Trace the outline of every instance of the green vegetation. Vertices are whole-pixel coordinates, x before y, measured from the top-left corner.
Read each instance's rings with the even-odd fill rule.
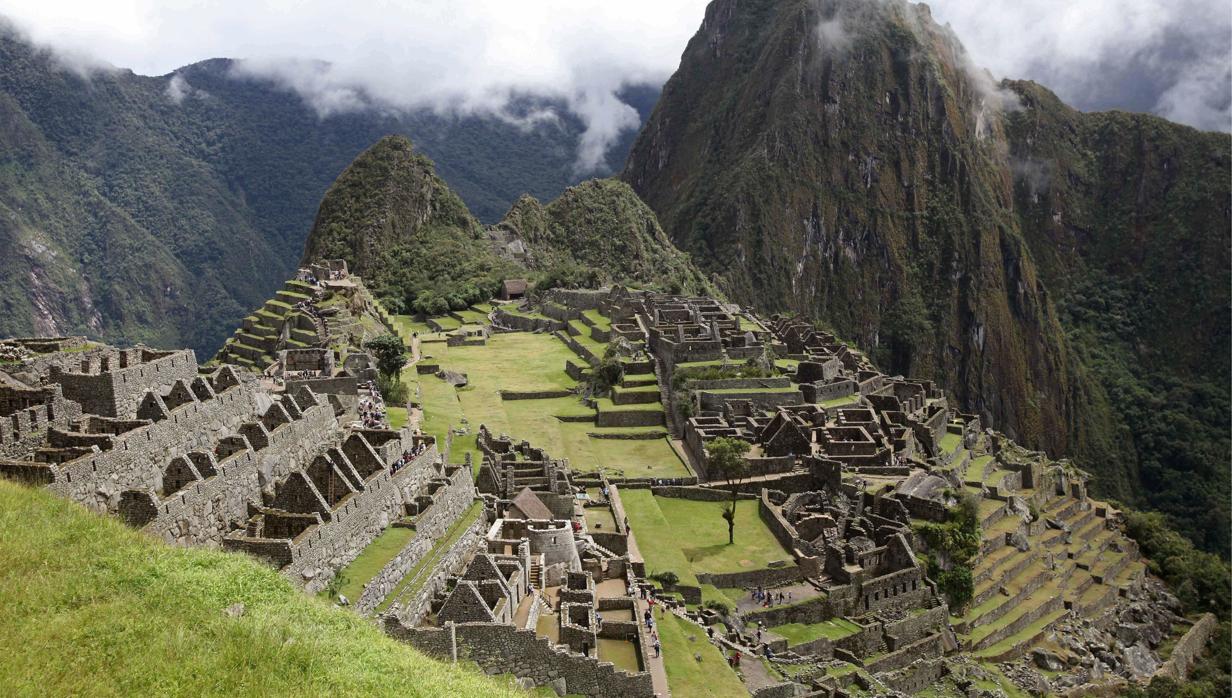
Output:
[[[1232,570],[1227,561],[1212,553],[1197,550],[1193,543],[1168,525],[1166,517],[1159,513],[1124,510],[1126,524],[1125,533],[1139,543],[1141,554],[1147,559],[1150,571],[1166,581],[1189,612],[1210,611],[1225,621],[1229,618],[1230,604],[1228,591],[1232,586]]]
[[[430,659],[388,637],[359,616],[304,595],[279,574],[244,555],[169,546],[131,530],[114,518],[98,516],[45,490],[28,488],[0,480],[0,603],[6,610],[0,625],[0,684],[13,695],[227,695],[248,696],[345,693],[376,695],[519,695],[492,680]],[[242,603],[243,613],[233,617],[224,610]]]
[[[963,609],[974,596],[974,585],[971,567],[972,561],[979,552],[981,537],[978,499],[970,493],[962,492],[957,505],[950,508],[947,521],[943,523],[923,522],[913,524],[913,528],[929,546],[930,552],[928,559],[929,576],[936,581],[940,590],[946,594],[950,607],[956,611]],[[943,553],[948,561],[948,565],[942,565],[933,552]]]
[[[704,631],[697,626],[672,614],[665,614],[658,622],[663,661],[670,690],[674,696],[704,696],[738,698],[747,698],[748,692],[719,649],[709,642]],[[750,656],[747,661],[756,661]],[[695,656],[700,655],[700,662]]]
[[[770,627],[771,631],[787,640],[789,644],[793,646],[821,638],[836,641],[857,633],[861,630],[860,626],[843,618],[836,618],[810,624],[793,623]]]
[[[721,513],[729,506],[722,502],[706,502],[654,496],[647,490],[621,490],[621,499],[638,542],[647,541],[639,546],[649,573],[671,571],[679,576],[681,585],[697,586],[696,572],[721,573],[763,568],[773,561],[791,557],[757,515],[757,501],[741,500],[737,502],[737,517],[745,523],[739,542],[728,543],[728,530]],[[732,598],[717,590],[717,600],[724,602],[739,600],[739,592]],[[689,531],[688,537],[681,538],[679,531]]]
[[[436,175],[432,161],[415,151],[407,138],[392,136],[383,138],[355,159],[326,192],[305,246],[304,259],[345,258],[352,272],[360,275],[392,315],[409,311],[437,315],[492,298],[503,277],[519,274],[515,266],[497,257],[482,236],[480,227],[459,197]]]
[[[1227,220],[1232,154],[1228,133],[1204,133],[1145,114],[1076,111],[1034,82],[1006,82],[1021,107],[997,118],[1008,157],[992,157],[976,129],[954,135],[950,123],[975,123],[986,106],[952,47],[953,35],[927,18],[909,19],[892,4],[875,4],[863,15],[851,66],[862,78],[839,85],[801,85],[791,66],[810,58],[806,24],[793,20],[793,3],[747,3],[733,7],[724,22],[741,29],[718,55],[707,45],[709,26],[691,41],[621,174],[656,212],[669,237],[744,305],[807,314],[865,346],[887,372],[935,380],[948,391],[953,406],[991,409],[991,421],[1029,447],[1067,456],[1094,475],[1093,494],[1165,511],[1198,546],[1226,557],[1232,549],[1232,490],[1229,381],[1231,232]],[[842,248],[850,242],[838,231],[878,229],[877,239],[835,264],[804,250]],[[884,132],[881,109],[887,94],[896,95],[897,117],[926,125],[912,134]],[[903,163],[893,182],[851,160],[850,143],[867,143],[866,163]],[[843,124],[814,118],[818,104],[845,104]],[[764,158],[767,143],[781,140],[796,147]],[[928,120],[932,108],[942,108],[953,120]],[[991,393],[1017,397],[989,407]],[[960,171],[945,167],[955,159],[970,165]]]
[[[715,475],[726,480],[731,492],[731,502],[723,509],[722,516],[728,527],[728,544],[734,544],[734,532],[738,498],[737,480],[741,479],[747,473],[747,463],[744,456],[750,450],[750,444],[744,440],[732,437],[719,437],[706,443],[705,448],[708,455],[708,468],[713,470]]]
[[[350,563],[339,572],[330,588],[320,594],[328,600],[335,600],[340,593],[353,603],[358,599],[364,587],[414,536],[414,529],[397,526],[391,526],[380,534]]]
[[[629,186],[615,179],[587,181],[567,189],[555,200],[545,206],[530,196],[524,196],[515,203],[499,226],[518,234],[539,254],[536,264],[545,271],[536,281],[539,289],[557,286],[594,287],[607,283],[635,283],[675,293],[714,294],[714,289],[704,276],[698,272],[687,256],[676,249],[661,228],[654,214]]]
[[[567,458],[574,470],[591,471],[602,467],[610,476],[622,474],[632,477],[680,477],[688,471],[666,438],[643,440],[593,438],[590,433],[624,433],[652,430],[647,428],[599,428],[592,422],[564,422],[556,416],[591,416],[596,414],[575,396],[529,400],[502,400],[500,390],[524,392],[573,389],[578,386],[564,371],[565,361],[578,359],[566,345],[551,335],[528,333],[503,333],[490,337],[485,346],[448,347],[441,343],[426,345],[427,361],[467,374],[468,386],[457,390],[434,375],[415,376],[411,370],[404,371],[404,378],[422,398],[425,411],[424,429],[443,443],[449,428],[461,428],[465,419],[471,433],[454,438],[451,462],[460,463],[468,451],[477,467],[480,456],[474,440],[480,423],[498,433],[506,433],[546,449],[555,458]],[[662,409],[661,404],[612,406],[609,399],[603,403],[609,409]]]

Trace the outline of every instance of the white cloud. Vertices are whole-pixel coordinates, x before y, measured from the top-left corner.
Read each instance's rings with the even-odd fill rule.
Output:
[[[63,62],[79,72],[97,69],[98,61],[149,75],[166,74],[185,64],[213,57],[244,58],[243,71],[274,77],[299,91],[322,115],[372,103],[395,108],[431,108],[444,112],[493,114],[527,127],[554,120],[552,114],[513,114],[508,107],[511,97],[530,95],[561,99],[587,126],[577,154],[581,171],[595,167],[616,135],[636,125],[636,114],[614,96],[623,84],[663,82],[675,69],[686,43],[701,23],[707,0],[404,0],[397,2],[374,0],[258,0],[244,3],[191,0],[0,0],[0,14],[10,17],[37,42],[55,47]],[[1148,110],[1204,128],[1230,128],[1232,12],[1226,0],[932,0],[934,17],[951,24],[977,64],[989,68],[996,76],[1034,78],[1079,107]],[[839,50],[853,26],[844,18],[820,29],[819,38]]]
[[[607,147],[622,131],[638,127],[637,114],[615,97],[623,85],[647,82],[661,84],[676,69],[685,44],[701,23],[706,0],[664,0],[495,2],[482,0],[414,0],[399,2],[321,0],[205,3],[193,0],[129,0],[122,2],[0,0],[0,13],[9,16],[38,43],[50,45],[62,53],[84,53],[143,74],[163,75],[194,61],[220,56],[244,59],[242,71],[277,78],[296,90],[322,115],[373,103],[396,108],[432,108],[442,112],[495,114],[525,127],[554,120],[550,113],[510,115],[507,107],[512,96],[532,95],[563,100],[587,127],[579,147],[577,167],[588,172],[602,162]]]
[[[1210,130],[1232,130],[1232,5],[1222,0],[930,0],[933,16],[939,22],[949,22],[976,62],[989,68],[999,77],[1031,78],[1055,91],[1064,101],[1083,109],[1119,108],[1137,111],[1151,111],[1174,120]]]

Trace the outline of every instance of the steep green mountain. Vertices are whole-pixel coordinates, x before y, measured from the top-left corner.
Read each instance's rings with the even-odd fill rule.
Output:
[[[997,84],[974,66],[951,31],[934,24],[925,5],[847,0],[714,0],[632,151],[622,176],[656,212],[669,235],[739,303],[809,314],[868,348],[888,370],[939,380],[962,405],[1029,445],[1072,456],[1097,475],[1102,494],[1161,507],[1206,546],[1227,551],[1227,367],[1229,143],[1226,135],[1204,134],[1148,116],[1074,113],[1037,85]],[[1197,533],[1213,515],[1222,523],[1205,539]]]
[[[410,134],[440,162],[442,175],[484,220],[495,221],[523,192],[549,199],[580,178],[574,169],[578,139],[585,126],[558,103],[528,97],[509,107],[514,114],[551,107],[560,117],[553,125],[531,129],[495,117],[448,117],[425,111],[401,114],[377,109],[321,117],[297,95],[271,81],[238,76],[232,60],[206,60],[161,77],[138,76],[126,70],[75,71],[16,35],[0,20],[0,143],[0,243],[13,252],[0,259],[0,335],[83,333],[121,343],[144,341],[165,346],[191,346],[204,356],[212,354],[246,311],[267,299],[290,274],[325,189],[354,157],[386,133]],[[648,110],[657,90],[633,86],[621,96],[639,110]],[[633,135],[612,147],[611,161],[619,162]]]
[[[545,206],[529,195],[520,198],[496,227],[522,239],[533,252],[529,263],[537,270],[552,270],[563,266],[574,265],[596,270],[596,283],[641,282],[677,292],[696,294],[712,293],[713,289],[688,258],[670,242],[652,211],[627,184],[613,179],[588,181],[567,189],[556,199]]]
[[[371,146],[343,171],[324,196],[305,246],[303,261],[338,258],[347,260],[350,270],[363,276],[367,284],[393,313],[412,307],[421,296],[460,297],[467,303],[490,299],[502,277],[519,274],[521,270],[497,255],[463,202],[435,172],[432,160],[414,151],[410,141],[401,136],[388,136]]]
[[[465,204],[435,172],[433,162],[403,136],[388,136],[375,143],[346,168],[325,194],[305,247],[302,262],[331,258],[345,259],[390,312],[444,312],[441,302],[457,310],[493,296],[501,279],[520,276],[592,286],[616,282],[642,284],[691,293],[709,292],[711,286],[690,260],[670,243],[653,213],[628,185],[615,180],[591,180],[566,190],[559,198],[545,205],[527,194],[516,201],[499,224],[485,229],[469,212]],[[512,255],[511,246],[525,251]]]

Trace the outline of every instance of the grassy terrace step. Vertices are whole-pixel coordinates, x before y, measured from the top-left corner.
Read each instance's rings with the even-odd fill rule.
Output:
[[[647,374],[625,374],[622,379],[622,387],[628,387],[657,386],[657,377],[652,373]]]
[[[1039,588],[1017,603],[1010,611],[994,621],[972,629],[968,637],[972,647],[977,646],[981,641],[1006,628],[1014,622],[1035,611],[1049,601],[1062,595],[1058,579],[1053,579]]]
[[[598,398],[594,401],[599,412],[618,412],[641,411],[663,412],[663,405],[659,402],[634,404],[620,405],[616,405],[608,398]]]
[[[1007,516],[997,522],[991,527],[983,531],[983,540],[988,541],[996,539],[1004,539],[1005,535],[1014,531],[1021,525],[1021,521],[1015,516]]]
[[[787,640],[789,644],[793,646],[821,638],[825,638],[834,641],[853,635],[861,631],[861,627],[850,621],[843,618],[836,618],[810,624],[793,623],[771,627],[770,631]]]
[[[526,696],[495,680],[427,657],[385,635],[368,620],[304,594],[274,570],[246,555],[172,546],[130,529],[114,517],[99,516],[49,492],[0,481],[0,595],[0,645],[0,681],[6,695],[323,695],[343,692],[355,695],[443,695]],[[244,614],[233,618],[223,610],[242,603]]]
[[[429,576],[427,572],[432,571],[440,561],[440,557],[464,534],[467,529],[482,513],[483,505],[482,501],[475,501],[435,544],[430,552],[421,559],[402,579],[398,584],[376,609],[378,613],[384,611],[401,595],[413,595],[419,591]]]
[[[957,451],[962,444],[962,435],[948,432],[940,438],[939,446],[942,452],[951,453]]]
[[[973,652],[973,656],[980,658],[993,658],[1002,656],[1011,651],[1026,649],[1045,631],[1064,617],[1067,612],[1064,608],[1046,614],[1016,633],[986,648]]]
[[[646,392],[658,394],[659,390],[657,383],[648,385],[628,387],[626,386],[617,386],[613,387],[613,391],[629,393],[636,392],[641,393]]]
[[[1019,553],[1016,549],[1010,546],[1004,546],[993,551],[978,561],[975,570],[975,576],[980,577],[995,572],[998,567],[1012,557]]]
[[[980,483],[984,482],[985,472],[989,465],[995,461],[991,455],[984,455],[969,460],[965,480],[967,482]]]
[[[607,331],[611,329],[611,322],[609,318],[596,309],[589,309],[582,312],[586,317],[596,328]]]
[[[1075,534],[1076,538],[1083,540],[1089,540],[1098,534],[1098,532],[1107,528],[1105,519],[1101,517],[1095,517],[1083,527],[1077,530]]]

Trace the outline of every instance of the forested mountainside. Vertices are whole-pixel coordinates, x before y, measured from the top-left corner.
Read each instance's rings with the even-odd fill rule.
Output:
[[[435,170],[432,161],[403,136],[388,136],[375,143],[346,168],[325,194],[305,246],[302,263],[335,258],[346,260],[351,271],[360,275],[391,312],[441,313],[492,298],[504,278],[532,275],[544,284],[563,283],[594,287],[603,283],[638,283],[664,289],[700,293],[711,288],[705,278],[667,238],[653,213],[626,184],[612,180],[591,180],[566,190],[559,198],[546,205],[527,195],[518,200],[499,224],[484,228]]]
[[[0,335],[83,333],[119,343],[143,341],[162,346],[188,346],[210,356],[246,311],[268,297],[292,271],[325,190],[355,156],[387,133],[408,134],[440,163],[441,173],[483,221],[495,221],[523,192],[549,199],[585,175],[575,172],[576,147],[583,125],[554,103],[529,101],[513,109],[554,107],[561,118],[552,124],[529,130],[496,118],[443,116],[427,111],[399,115],[374,110],[321,117],[297,95],[269,81],[234,77],[231,60],[215,59],[187,66],[168,76],[146,77],[121,70],[80,73],[15,34],[0,20],[0,243],[13,252],[0,261]],[[622,97],[645,115],[658,95],[654,88],[630,87]],[[619,165],[633,138],[632,132],[609,153],[609,162]]]
[[[1228,399],[1229,139],[1142,115],[1077,113],[1036,84],[1008,82],[999,85],[974,66],[951,31],[934,24],[926,6],[902,2],[715,0],[636,142],[622,175],[657,213],[667,234],[736,300],[765,310],[805,312],[868,349],[887,370],[940,380],[961,404],[1027,444],[1072,457],[1097,475],[1096,490],[1107,496],[1160,508],[1206,548],[1228,553]]]

